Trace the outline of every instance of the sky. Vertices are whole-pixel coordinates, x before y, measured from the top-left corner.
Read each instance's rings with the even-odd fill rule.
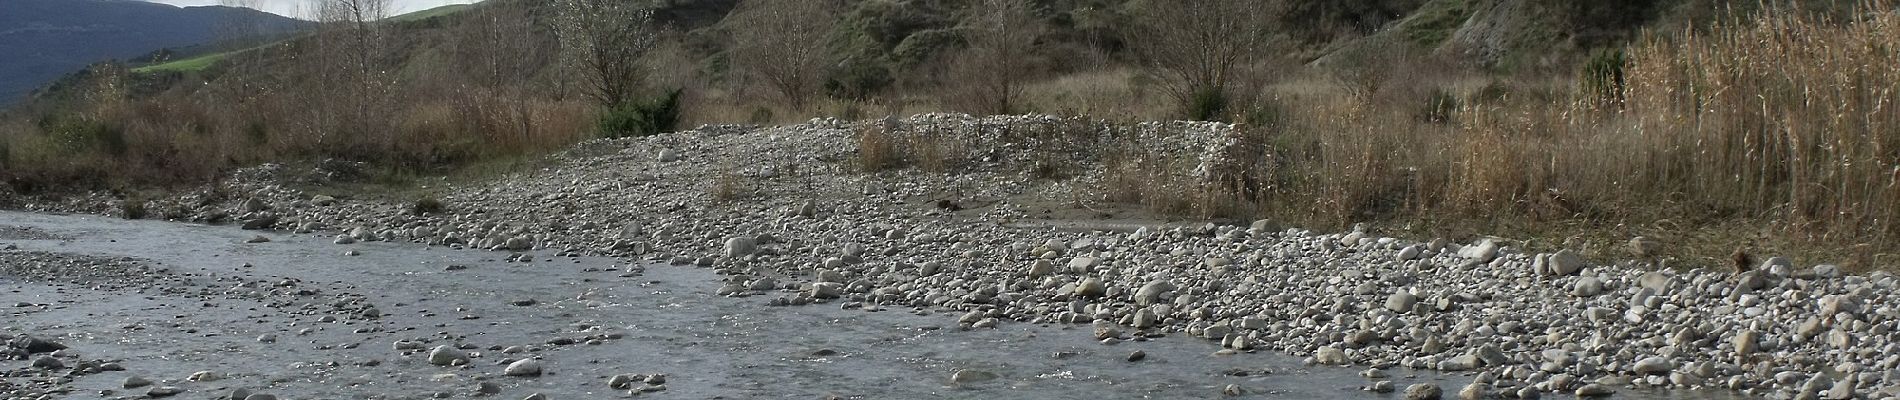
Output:
[[[280,15],[309,19],[308,13],[302,11],[313,0],[254,0],[260,10]],[[462,4],[475,2],[478,0],[392,0],[392,15],[423,10],[449,4]],[[153,2],[184,6],[220,5],[220,0],[147,0]]]

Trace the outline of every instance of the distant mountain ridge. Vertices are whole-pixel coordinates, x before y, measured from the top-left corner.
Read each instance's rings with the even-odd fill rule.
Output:
[[[217,6],[183,7],[133,0],[0,0],[0,104],[14,103],[38,86],[92,63],[115,59],[127,59],[147,54],[159,49],[203,44],[219,40],[221,27],[241,22],[259,34],[281,33],[306,28],[309,22],[250,9]]]

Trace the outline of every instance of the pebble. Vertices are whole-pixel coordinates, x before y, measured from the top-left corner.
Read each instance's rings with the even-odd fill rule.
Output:
[[[428,355],[428,360],[431,365],[444,366],[459,365],[458,363],[467,363],[469,360],[469,355],[449,345],[441,345],[432,349]]]
[[[963,384],[987,381],[997,379],[998,375],[987,371],[968,369],[955,371],[950,379],[954,383]]]
[[[504,374],[508,376],[527,377],[534,377],[542,375],[542,366],[539,361],[532,359],[522,359],[509,364],[504,370]]]
[[[1438,385],[1430,383],[1419,383],[1407,387],[1404,391],[1402,395],[1405,400],[1437,400],[1442,398],[1443,392]]]

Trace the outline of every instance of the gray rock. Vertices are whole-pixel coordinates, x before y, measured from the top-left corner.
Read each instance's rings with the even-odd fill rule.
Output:
[[[678,161],[681,157],[679,153],[671,149],[662,149],[657,156],[657,160],[663,162],[669,162]]]
[[[1400,291],[1389,296],[1383,305],[1389,310],[1398,313],[1405,313],[1410,312],[1420,299],[1417,296],[1405,291]]]
[[[244,398],[244,400],[279,400],[275,395],[258,393],[259,394],[252,394]]]
[[[1462,400],[1482,400],[1488,398],[1492,389],[1489,385],[1482,383],[1474,382],[1461,389],[1458,393],[1458,397]]]
[[[1569,276],[1577,273],[1586,267],[1586,262],[1581,256],[1567,249],[1552,254],[1548,257],[1547,266],[1551,274],[1559,276]]]
[[[1429,383],[1422,383],[1409,386],[1403,392],[1404,400],[1438,400],[1442,398],[1443,393],[1442,388],[1435,384]]]
[[[1468,354],[1441,361],[1438,365],[1438,369],[1444,371],[1465,371],[1477,369],[1481,366],[1481,360],[1475,355]]]
[[[504,374],[508,376],[529,377],[536,377],[542,375],[543,371],[542,365],[539,361],[532,359],[522,359],[509,364],[504,370]]]
[[[33,360],[31,364],[33,368],[52,370],[65,368],[64,363],[59,359],[49,356],[42,356]]]
[[[1575,390],[1574,395],[1578,397],[1599,397],[1608,396],[1614,394],[1614,390],[1607,386],[1593,383],[1594,384],[1587,384]]]
[[[531,239],[526,237],[514,237],[509,239],[503,244],[503,248],[510,251],[527,251],[533,249],[533,243]]]
[[[1423,250],[1420,245],[1410,245],[1400,250],[1396,256],[1397,260],[1402,262],[1404,261],[1417,260],[1422,254]]]
[[[188,376],[186,380],[196,382],[211,382],[220,380],[224,378],[222,374],[212,371],[198,371]]]
[[[126,389],[130,389],[148,386],[152,385],[154,383],[148,379],[136,376],[131,376],[124,379],[121,386]]]
[[[1572,289],[1572,295],[1579,297],[1592,297],[1602,293],[1604,289],[1602,282],[1594,277],[1583,277],[1575,282]]]
[[[1661,242],[1652,238],[1639,236],[1632,238],[1629,242],[1629,248],[1632,254],[1638,257],[1650,257],[1658,255],[1662,246]]]
[[[1041,277],[1049,275],[1054,272],[1054,264],[1048,260],[1038,259],[1033,262],[1029,270],[1028,275],[1030,277]]]
[[[834,282],[816,282],[808,285],[806,293],[809,297],[816,299],[828,299],[841,297],[844,290],[843,284]]]
[[[970,369],[957,370],[952,376],[950,380],[954,383],[963,384],[987,381],[996,379],[1000,376],[994,373],[986,371]]]
[[[168,397],[177,395],[185,392],[185,389],[179,387],[169,386],[153,387],[147,391],[147,396],[152,397]]]
[[[729,259],[736,259],[747,256],[754,255],[757,251],[757,243],[755,238],[748,236],[739,236],[727,239],[724,246],[724,256]]]
[[[466,364],[469,360],[469,355],[460,350],[448,345],[441,345],[434,347],[429,353],[428,360],[431,365],[444,366],[459,365],[458,362]]]
[[[1075,296],[1079,297],[1094,298],[1098,298],[1106,295],[1106,288],[1104,284],[1100,279],[1094,278],[1086,278],[1076,285],[1074,292]]]
[[[1494,241],[1490,239],[1486,239],[1478,243],[1461,248],[1458,253],[1461,257],[1474,260],[1478,262],[1489,262],[1497,258],[1501,247]]]
[[[1134,299],[1137,305],[1146,306],[1159,303],[1164,295],[1168,294],[1176,289],[1175,285],[1166,281],[1155,281],[1142,286],[1135,294]]]
[[[1675,363],[1665,357],[1655,356],[1642,359],[1635,362],[1631,367],[1632,372],[1642,375],[1665,375],[1674,371],[1676,367]]]
[[[1857,398],[1857,388],[1860,374],[1848,373],[1843,380],[1835,383],[1825,394],[1824,398],[1828,400],[1851,400]]]
[[[1317,350],[1315,354],[1315,360],[1321,364],[1330,365],[1343,365],[1350,362],[1346,354],[1342,349],[1332,346],[1326,346]]]

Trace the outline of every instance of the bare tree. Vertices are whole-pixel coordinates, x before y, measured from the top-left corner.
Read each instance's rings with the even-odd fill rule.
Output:
[[[382,20],[389,17],[391,0],[310,0],[309,7],[318,23],[314,38],[315,53],[302,60],[315,82],[302,90],[311,95],[306,110],[313,114],[311,134],[330,151],[345,156],[374,156],[377,152],[389,149],[395,138],[391,125],[392,113],[387,106],[393,99],[394,74],[387,70],[388,34]]]
[[[757,80],[769,86],[795,109],[803,109],[819,91],[830,57],[828,46],[833,34],[832,23],[840,7],[835,0],[747,0],[730,18],[734,43],[729,53],[736,68],[748,78]]]
[[[636,100],[645,78],[645,73],[640,60],[655,44],[655,36],[651,21],[651,11],[629,0],[557,0],[557,21],[555,30],[563,53],[563,63],[580,75],[584,92],[604,106],[610,108],[619,108],[631,104]]]
[[[1183,107],[1196,117],[1214,117],[1233,96],[1234,85],[1245,79],[1243,75],[1253,62],[1260,61],[1269,44],[1270,22],[1277,3],[1263,0],[1178,0],[1174,1],[1148,1],[1138,16],[1134,34],[1130,35],[1131,47],[1149,67],[1152,74]]]
[[[1047,30],[1043,22],[1035,16],[1028,0],[985,0],[976,6],[963,31],[969,46],[956,60],[952,75],[963,94],[960,102],[969,111],[992,114],[1008,114],[1020,111],[1024,86],[1035,62],[1033,57],[1037,39]]]

